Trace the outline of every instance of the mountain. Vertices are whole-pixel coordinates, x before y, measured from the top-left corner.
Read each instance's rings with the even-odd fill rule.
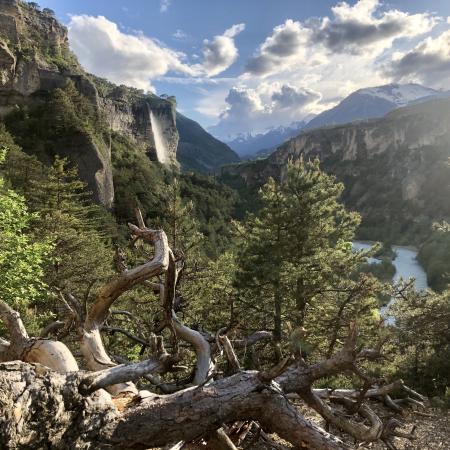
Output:
[[[220,166],[237,162],[240,160],[238,155],[227,145],[214,137],[205,130],[196,122],[177,112],[176,121],[177,127],[180,139],[178,144],[177,155],[177,159],[180,163],[183,170],[192,170],[206,173]]]
[[[87,184],[95,200],[109,208],[113,205],[115,196],[112,155],[113,141],[118,134],[127,140],[130,151],[140,152],[153,160],[157,160],[169,166],[177,166],[176,151],[179,138],[175,120],[176,115],[174,98],[164,99],[136,89],[115,85],[85,72],[69,47],[67,29],[59,23],[50,9],[40,10],[36,3],[28,3],[17,0],[0,0],[0,7],[0,117],[21,146],[28,152],[37,155],[44,163],[50,163],[56,154],[67,157],[77,165],[80,176]]]
[[[422,99],[429,99],[433,96],[438,96],[442,93],[433,89],[416,84],[394,84],[361,89],[353,93],[340,102],[337,106],[319,114],[308,123],[304,128],[311,129],[352,122],[356,120],[364,120],[381,117],[398,107],[402,107]]]
[[[287,127],[282,126],[270,129],[264,133],[260,133],[255,135],[249,134],[241,135],[226,143],[239,155],[244,158],[251,158],[258,154],[264,155],[269,153],[286,140],[299,134],[306,124],[306,122],[302,121],[293,123]]]
[[[362,215],[362,225],[360,229],[360,238],[410,244],[419,243],[429,234],[432,223],[450,220],[450,167],[448,163],[450,156],[450,98],[433,100],[397,109],[381,118],[306,131],[283,144],[265,160],[251,161],[221,169],[221,179],[247,196],[249,205],[255,204],[255,192],[270,177],[282,180],[289,160],[320,158],[323,170],[334,175],[345,184],[344,201],[349,208],[359,211]]]
[[[293,123],[286,127],[280,126],[255,135],[245,133],[226,143],[239,155],[244,158],[267,156],[278,146],[287,140],[298,135],[303,130],[311,129],[347,123],[357,120],[364,120],[381,117],[394,109],[423,100],[423,101],[441,97],[446,94],[418,84],[390,84],[376,87],[361,89],[353,93],[340,102],[337,106],[321,113],[311,119]]]

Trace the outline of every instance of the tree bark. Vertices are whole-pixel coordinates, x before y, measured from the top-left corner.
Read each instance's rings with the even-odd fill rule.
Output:
[[[216,381],[207,386],[189,388],[168,396],[152,396],[148,398],[137,398],[130,408],[122,412],[116,409],[110,399],[102,394],[102,390],[88,396],[82,396],[80,386],[85,386],[86,376],[80,373],[62,375],[40,365],[32,365],[21,362],[0,363],[0,448],[31,448],[78,449],[145,449],[155,446],[162,446],[182,440],[189,441],[214,432],[224,423],[250,419],[259,421],[264,429],[275,432],[296,446],[320,450],[338,450],[346,447],[341,441],[304,419],[283,395],[275,384],[262,382],[257,372],[242,372],[227,378]]]

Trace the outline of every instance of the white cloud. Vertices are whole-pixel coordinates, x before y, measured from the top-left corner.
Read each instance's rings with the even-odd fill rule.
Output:
[[[398,81],[416,81],[424,83],[434,87],[450,86],[450,29],[443,32],[435,38],[427,37],[411,50],[403,53],[399,52],[394,53],[392,59],[388,64],[384,66],[385,73]]]
[[[245,28],[245,24],[241,23],[242,24],[237,24],[226,30],[222,35],[218,35],[210,40],[205,39],[203,43],[203,62],[200,64],[193,67],[200,73],[198,74],[205,74],[208,76],[214,76],[220,74],[231,66],[236,60],[239,54],[234,41],[234,37],[241,33]]]
[[[252,131],[260,132],[272,126],[290,123],[309,113],[312,105],[321,99],[321,95],[313,90],[301,87],[297,87],[287,84],[262,82],[256,88],[249,88],[244,86],[234,87],[230,89],[226,98],[226,108],[221,114],[219,123],[209,129],[215,134],[225,139],[235,136],[236,134],[248,132],[250,125]]]
[[[360,0],[352,6],[343,1],[332,8],[333,18],[326,17],[310,19],[302,23],[297,21],[288,20],[283,24],[275,27],[272,33],[260,47],[256,55],[250,59],[247,65],[247,72],[254,75],[268,75],[289,69],[293,70],[295,66],[301,64],[316,65],[327,63],[332,55],[341,53],[357,55],[370,54],[373,59],[386,49],[391,47],[394,41],[399,38],[411,38],[425,33],[431,30],[436,23],[436,19],[428,14],[410,14],[397,10],[390,10],[379,12],[381,5],[379,0]]]
[[[160,0],[160,12],[166,12],[171,4],[172,2],[172,0]]]
[[[188,74],[192,73],[191,69],[182,62],[184,55],[163,46],[160,42],[141,35],[126,34],[119,30],[117,25],[102,16],[95,17],[84,15],[80,16],[72,16],[69,25],[69,37],[72,48],[78,57],[82,65],[90,72],[108,79],[118,84],[125,84],[146,90],[151,88],[150,79],[163,75],[172,70],[178,72]]]
[[[246,28],[244,24],[237,24],[226,30],[223,35],[215,36],[211,41],[205,39],[203,49],[203,62],[192,65],[187,64],[187,57],[183,53],[172,50],[157,40],[145,36],[141,33],[131,34],[123,33],[116,24],[102,16],[94,17],[85,15],[71,16],[69,27],[69,37],[71,46],[83,66],[90,72],[108,79],[117,84],[124,84],[146,90],[151,89],[151,80],[165,75],[170,72],[176,72],[184,76],[199,77],[211,77],[219,74],[224,71],[234,63],[238,56],[238,51],[234,43],[234,37]],[[185,35],[178,29],[174,36],[180,38]]]
[[[260,47],[258,55],[254,57],[248,62],[246,70],[250,73],[257,75],[263,75],[287,69],[291,65],[296,63],[305,62],[306,48],[308,42],[310,31],[304,28],[299,22],[288,19],[285,23],[274,28],[272,36],[271,34]]]
[[[311,42],[322,44],[330,51],[352,53],[357,54],[367,52],[374,52],[378,53],[391,46],[394,40],[398,38],[408,38],[420,35],[431,30],[436,23],[435,19],[426,13],[416,14],[409,14],[395,9],[377,13],[381,5],[379,0],[360,0],[353,6],[343,2],[332,8],[334,19],[323,18],[319,26],[312,26],[313,34]]]

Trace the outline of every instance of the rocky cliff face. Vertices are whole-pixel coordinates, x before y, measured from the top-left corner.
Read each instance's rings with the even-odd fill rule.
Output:
[[[58,88],[64,87],[69,79],[73,81],[76,87],[94,106],[106,122],[107,131],[102,138],[95,138],[87,133],[78,133],[74,136],[67,136],[65,148],[58,152],[69,157],[78,165],[80,175],[88,184],[96,200],[108,207],[113,206],[114,194],[110,148],[107,135],[115,131],[125,135],[153,160],[158,160],[169,165],[177,165],[176,154],[178,143],[178,132],[176,126],[176,106],[173,99],[164,99],[122,86],[118,87],[85,73],[68,47],[67,30],[55,18],[51,10],[45,9],[41,11],[37,7],[18,0],[0,0],[0,120],[17,109],[30,109],[48,100],[48,93]]]
[[[152,94],[145,94],[141,91],[123,86],[116,86],[102,79],[91,77],[98,88],[98,103],[105,116],[108,126],[112,131],[121,133],[137,145],[153,160],[158,160],[162,163],[178,165],[176,157],[179,138],[176,122],[176,103],[174,98],[164,99]],[[158,131],[161,135],[158,139]]]
[[[448,159],[450,155],[450,100],[437,100],[396,110],[382,118],[305,132],[283,144],[266,160],[227,167],[223,171],[224,178],[235,182],[238,177],[247,186],[261,186],[270,176],[281,180],[286,172],[288,160],[320,158],[323,169],[337,176],[346,186],[344,200],[350,208],[358,210],[363,215],[363,225],[369,234],[378,227],[386,228],[385,232],[366,236],[376,239],[400,235],[404,232],[421,232],[435,220],[441,220],[450,218],[450,206],[448,200],[450,189]]]

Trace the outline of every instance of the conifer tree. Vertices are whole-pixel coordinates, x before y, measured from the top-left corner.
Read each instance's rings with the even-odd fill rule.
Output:
[[[381,286],[371,276],[365,275],[358,278],[358,269],[365,259],[365,254],[353,252],[351,242],[360,219],[356,213],[348,212],[339,200],[344,186],[320,170],[318,161],[306,162],[300,161],[289,165],[283,182],[278,183],[271,179],[261,190],[262,210],[257,214],[249,216],[240,231],[242,237],[237,259],[239,266],[236,277],[241,313],[253,318],[253,327],[264,325],[273,331],[275,340],[280,341],[294,330],[305,327],[312,336],[311,340],[321,345],[324,352],[330,352],[351,320],[364,316],[373,329],[378,322],[377,307],[377,293]]]
[[[101,208],[91,203],[85,184],[79,180],[76,168],[70,166],[67,160],[56,156],[54,163],[48,170],[46,179],[34,187],[33,202],[35,207],[41,214],[36,226],[39,233],[46,236],[54,242],[53,263],[47,267],[46,274],[48,284],[52,287],[68,291],[83,298],[95,282],[100,281],[111,272],[111,266],[113,258],[111,249],[99,230],[102,224],[103,213]]]

